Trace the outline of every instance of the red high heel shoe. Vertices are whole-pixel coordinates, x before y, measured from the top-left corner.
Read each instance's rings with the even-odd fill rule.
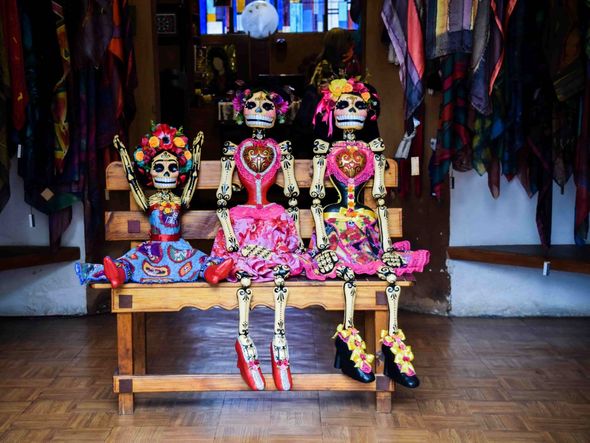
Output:
[[[293,385],[292,381],[292,377],[290,369],[289,360],[287,359],[280,360],[275,357],[274,347],[272,343],[271,343],[270,347],[272,370],[273,379],[277,390],[283,391],[287,391],[291,390]]]
[[[232,269],[234,264],[234,260],[230,258],[226,260],[219,264],[210,264],[207,268],[204,273],[204,277],[207,282],[213,285],[217,284],[220,281],[225,280],[229,275]]]
[[[265,389],[265,379],[260,369],[260,365],[258,360],[248,356],[248,351],[246,346],[242,345],[238,338],[235,343],[235,348],[238,355],[238,359],[237,366],[239,369],[242,377],[251,390],[255,390],[260,391]]]
[[[107,255],[103,260],[104,269],[104,273],[107,278],[111,282],[112,288],[116,288],[125,283],[126,279],[126,274],[124,269],[109,257]]]

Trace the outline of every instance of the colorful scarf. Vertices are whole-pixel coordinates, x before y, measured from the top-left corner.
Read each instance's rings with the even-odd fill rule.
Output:
[[[69,124],[67,120],[68,103],[67,90],[67,82],[70,72],[70,53],[64,17],[63,5],[58,1],[52,0],[52,8],[55,18],[57,41],[59,46],[62,63],[63,74],[54,87],[54,94],[52,106],[52,112],[54,121],[55,135],[54,163],[56,172],[60,175],[63,171],[64,165],[64,158],[68,151],[70,143]]]
[[[7,131],[8,113],[8,99],[7,94],[10,88],[8,57],[6,52],[4,28],[2,21],[0,21],[0,212],[4,208],[10,197],[9,169],[10,165],[10,157],[8,149]]]
[[[399,74],[405,98],[405,120],[410,119],[424,98],[424,91],[422,80],[425,69],[425,60],[422,25],[420,19],[421,2],[414,0],[386,0],[383,5],[381,16],[400,65]]]
[[[469,64],[469,55],[464,53],[457,53],[444,57],[441,61],[441,68],[443,87],[443,94],[440,109],[436,148],[430,160],[429,170],[431,181],[431,193],[439,200],[442,195],[442,187],[452,161],[455,169],[463,171],[471,169],[471,133],[467,125],[468,121],[468,82],[467,75]]]
[[[26,116],[26,107],[29,100],[25,78],[22,36],[18,5],[16,0],[0,1],[0,14],[3,24],[9,62],[9,67],[11,83],[12,113],[12,117],[13,125],[16,130],[21,130],[25,124]]]
[[[427,2],[425,41],[426,54],[426,58],[430,60],[451,54],[460,53],[471,53],[473,45],[473,33],[475,18],[477,14],[479,0],[463,0],[459,1],[439,0],[431,0]]]

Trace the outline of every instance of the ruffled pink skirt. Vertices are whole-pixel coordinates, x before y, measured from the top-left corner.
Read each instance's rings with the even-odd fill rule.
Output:
[[[378,223],[376,219],[362,214],[345,221],[339,217],[329,218],[325,220],[330,249],[335,252],[339,259],[338,265],[344,265],[351,269],[358,275],[376,275],[379,268],[386,266],[381,259],[383,252],[379,238]],[[404,264],[400,267],[394,268],[394,272],[399,276],[416,272],[422,272],[429,261],[431,253],[427,250],[411,250],[409,241],[400,241],[392,244],[395,250],[401,257]],[[317,268],[317,264],[313,263],[311,269],[307,269],[307,278],[322,279],[336,278],[336,271],[326,274],[321,274]],[[310,244],[310,249],[315,252],[316,246],[316,237],[314,232]]]
[[[228,252],[225,243],[225,238],[222,228],[217,232],[211,255],[215,257],[234,259],[234,266],[229,281],[236,281],[235,273],[239,271],[247,273],[256,281],[270,281],[274,280],[273,269],[278,265],[286,265],[291,269],[291,276],[298,276],[310,267],[311,259],[307,253],[299,252],[299,238],[294,221],[282,206],[274,203],[259,208],[252,206],[240,205],[230,209],[230,217],[235,236],[241,249],[248,245],[256,245],[267,249],[271,252],[269,257],[252,256],[244,257],[240,251],[234,252]]]

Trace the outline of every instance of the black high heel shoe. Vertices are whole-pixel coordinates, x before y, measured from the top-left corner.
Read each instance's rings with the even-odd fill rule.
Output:
[[[367,373],[356,367],[354,361],[351,361],[352,351],[348,349],[348,344],[342,340],[338,334],[335,339],[336,353],[335,358],[334,367],[341,370],[346,375],[357,381],[364,383],[369,383],[375,381],[375,376],[373,371]]]
[[[395,354],[392,352],[390,347],[382,343],[382,351],[384,359],[384,374],[390,378],[395,382],[399,384],[408,388],[416,388],[419,386],[420,382],[416,375],[410,376],[401,372],[398,366],[395,362]]]

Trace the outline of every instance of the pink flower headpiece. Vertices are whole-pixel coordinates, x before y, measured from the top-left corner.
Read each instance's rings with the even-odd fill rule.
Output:
[[[286,114],[289,107],[289,102],[286,100],[279,94],[275,92],[269,92],[265,90],[256,90],[246,89],[237,91],[233,100],[234,116],[235,121],[239,124],[242,124],[244,120],[243,111],[246,101],[250,99],[256,92],[262,92],[274,103],[277,115],[278,123],[284,123]]]
[[[346,94],[352,94],[361,97],[368,105],[371,120],[376,120],[377,116],[375,110],[378,104],[378,96],[370,91],[365,84],[352,78],[348,79],[336,79],[331,81],[328,86],[321,91],[322,97],[316,109],[316,115],[322,114],[322,121],[328,124],[328,135],[331,136],[333,131],[333,113],[335,106],[341,95]],[[315,118],[313,122],[315,126]]]

